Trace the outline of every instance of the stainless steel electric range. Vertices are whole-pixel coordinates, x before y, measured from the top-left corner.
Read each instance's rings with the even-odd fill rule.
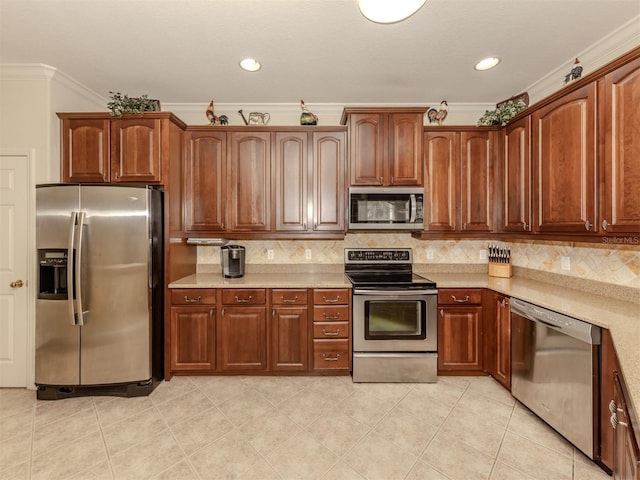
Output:
[[[353,382],[435,382],[437,378],[437,292],[436,283],[413,272],[413,252],[410,248],[394,249],[376,248],[372,249],[345,249],[345,273],[353,285]]]

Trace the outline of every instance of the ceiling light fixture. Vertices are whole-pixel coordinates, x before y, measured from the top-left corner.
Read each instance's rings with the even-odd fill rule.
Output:
[[[418,11],[426,2],[426,0],[358,0],[358,5],[361,12],[367,19],[377,23],[393,23],[401,21],[409,17]]]
[[[261,68],[261,64],[256,60],[252,58],[243,58],[239,63],[241,68],[245,70],[250,72],[254,72],[260,70]]]
[[[500,58],[496,57],[489,57],[480,61],[476,64],[474,68],[479,71],[482,71],[490,69],[494,67],[500,63]]]

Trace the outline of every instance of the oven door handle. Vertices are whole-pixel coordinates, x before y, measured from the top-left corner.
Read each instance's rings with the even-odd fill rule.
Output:
[[[434,289],[422,290],[418,289],[394,290],[372,290],[354,289],[353,293],[356,295],[388,296],[400,296],[423,295],[437,295],[438,291]]]

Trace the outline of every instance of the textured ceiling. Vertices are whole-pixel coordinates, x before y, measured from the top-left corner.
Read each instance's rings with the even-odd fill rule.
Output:
[[[111,89],[134,96],[145,94],[168,103],[202,103],[213,97],[219,103],[290,103],[303,98],[308,103],[418,103],[445,98],[452,102],[493,103],[518,93],[548,73],[565,64],[569,70],[571,59],[640,13],[640,0],[428,0],[424,7],[406,21],[388,25],[371,23],[361,15],[354,0],[0,0],[0,63],[37,63],[50,64],[105,97]],[[472,66],[481,58],[491,55],[502,57],[502,64],[489,72],[476,72]],[[254,56],[264,65],[259,73],[249,73],[239,70],[238,61],[245,56]]]

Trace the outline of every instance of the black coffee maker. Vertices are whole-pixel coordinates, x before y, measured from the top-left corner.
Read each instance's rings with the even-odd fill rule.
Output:
[[[245,247],[238,245],[226,245],[221,247],[221,262],[223,275],[227,278],[236,278],[243,277],[245,268]]]

